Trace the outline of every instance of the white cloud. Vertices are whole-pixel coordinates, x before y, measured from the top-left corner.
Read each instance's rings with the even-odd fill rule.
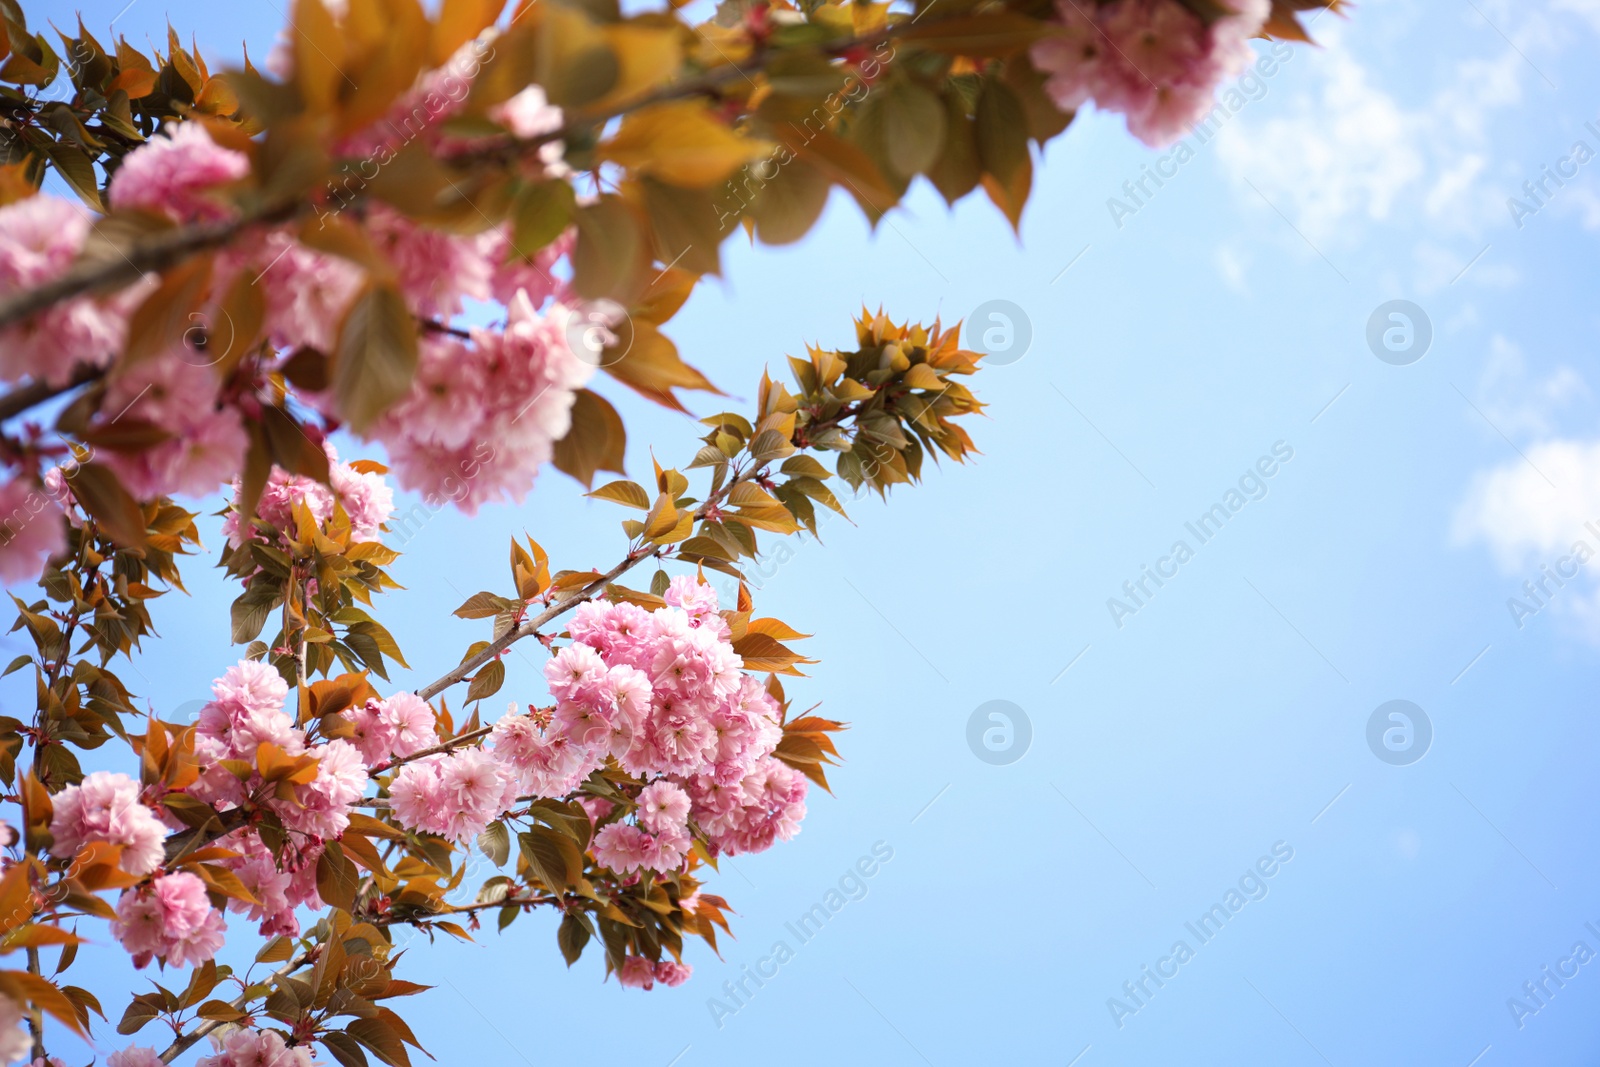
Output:
[[[1351,26],[1326,19],[1317,29],[1324,48],[1306,51],[1307,69],[1296,69],[1289,83],[1304,86],[1274,117],[1244,116],[1224,130],[1219,143],[1220,158],[1246,201],[1256,196],[1243,182],[1247,178],[1316,245],[1360,243],[1360,221],[1384,222],[1422,221],[1434,234],[1476,237],[1506,220],[1504,174],[1497,181],[1489,127],[1523,98],[1523,82],[1536,76],[1516,47],[1507,45],[1495,56],[1455,61],[1424,95],[1402,102],[1378,74],[1362,65],[1355,53]],[[1526,33],[1543,32],[1532,23]]]
[[[1553,439],[1523,449],[1527,459],[1517,458],[1477,474],[1453,519],[1452,538],[1457,545],[1483,544],[1490,549],[1503,572],[1517,574],[1558,552],[1565,552],[1577,538],[1586,536],[1585,523],[1600,519],[1600,440]]]
[[[1552,11],[1572,14],[1586,21],[1596,33],[1600,35],[1600,0],[1553,0],[1551,7]]]
[[[1498,431],[1514,439],[1550,437],[1555,431],[1554,416],[1574,402],[1591,396],[1586,382],[1577,371],[1566,365],[1559,365],[1546,377],[1531,381],[1521,348],[1497,333],[1490,340],[1489,357],[1478,387],[1479,404]]]
[[[1600,440],[1554,439],[1526,448],[1525,456],[1476,475],[1455,516],[1453,535],[1456,544],[1486,544],[1503,573],[1522,580],[1507,608],[1519,623],[1549,610],[1562,627],[1581,639],[1600,647],[1600,558],[1600,479]]]

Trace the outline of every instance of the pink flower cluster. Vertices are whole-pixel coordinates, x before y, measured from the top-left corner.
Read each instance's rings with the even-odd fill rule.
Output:
[[[111,207],[117,211],[136,210],[167,216],[176,222],[213,221],[230,217],[235,211],[218,195],[220,187],[248,176],[251,164],[245,154],[217,146],[201,121],[170,124],[162,132],[125,157],[112,178],[108,191]]]
[[[260,903],[229,900],[229,908],[259,922],[262,935],[298,934],[297,907],[321,904],[316,887],[316,864],[326,841],[338,838],[348,826],[350,813],[371,782],[369,769],[437,744],[434,712],[426,702],[406,691],[343,713],[353,732],[312,746],[284,708],[289,688],[275,669],[248,659],[227,670],[213,685],[213,699],[201,709],[196,726],[195,756],[204,771],[187,793],[224,811],[254,797],[273,811],[290,832],[290,840],[280,856],[272,853],[252,830],[236,830],[219,843],[237,855],[218,861],[232,869]],[[264,791],[259,772],[242,780],[220,762],[229,759],[254,764],[260,744],[272,744],[290,756],[310,755],[316,759],[316,778],[289,791]]]
[[[343,714],[356,731],[350,739],[370,766],[378,766],[393,758],[410,756],[439,742],[436,727],[436,715],[429,704],[411,692],[401,692],[384,700],[368,702],[360,708]]]
[[[288,1047],[282,1036],[275,1031],[239,1029],[228,1033],[222,1037],[213,1036],[214,1054],[196,1061],[196,1067],[312,1067],[312,1053],[308,1046]]]
[[[472,839],[511,806],[518,796],[517,782],[489,751],[476,746],[424,758],[403,767],[389,788],[394,816],[404,825],[423,832],[437,834],[457,842]]]
[[[347,740],[334,739],[307,749],[304,736],[283,708],[288,686],[275,670],[265,664],[247,660],[230,669],[213,686],[214,699],[201,709],[196,730],[195,757],[206,769],[198,781],[189,787],[188,793],[222,810],[239,804],[262,788],[259,773],[242,781],[219,762],[223,760],[256,761],[259,744],[271,743],[292,757],[308,753],[317,759],[317,775],[311,783],[294,787],[291,800],[276,793],[265,801],[289,830],[315,842],[338,837],[348,825],[350,808],[363,796],[370,777],[360,750]]]
[[[11,584],[31,580],[39,575],[49,557],[66,549],[66,539],[60,506],[47,494],[21,478],[0,482],[0,583]],[[5,342],[0,339],[0,351],[4,350]]]
[[[54,839],[50,852],[58,858],[71,859],[88,842],[102,842],[123,847],[118,866],[128,873],[142,876],[155,872],[163,862],[167,830],[152,810],[140,801],[140,784],[125,774],[102,771],[89,773],[79,784],[67,787],[54,797],[51,830]]]
[[[210,907],[204,882],[193,874],[181,872],[157,877],[148,884],[125,890],[118,903],[111,931],[125,949],[132,954],[135,967],[143,967],[157,956],[173,967],[196,965],[211,959],[223,945],[225,925],[223,914]]]
[[[0,994],[0,1063],[9,1064],[25,1059],[32,1050],[32,1038],[24,1027],[27,1017],[21,1005],[9,997]]]
[[[644,956],[630,955],[625,957],[622,965],[618,971],[618,981],[625,987],[651,990],[657,981],[667,986],[674,987],[684,984],[692,974],[693,967],[666,958],[656,963]]]
[[[575,243],[570,231],[526,261],[514,253],[507,225],[465,235],[417,224],[379,202],[347,215],[388,258],[411,312],[423,318],[448,320],[464,311],[469,301],[498,301],[508,308],[503,327],[472,330],[470,340],[430,332],[423,337],[421,365],[409,394],[370,433],[388,448],[402,487],[455,503],[470,516],[484,502],[523,499],[568,428],[573,400],[594,369],[571,352],[565,331],[572,301],[561,266]],[[368,281],[360,265],[302,244],[291,226],[263,227],[216,256],[210,291],[185,339],[111,378],[94,427],[147,424],[167,434],[148,447],[104,448],[99,456],[137,497],[208,494],[239,471],[249,441],[240,409],[252,417],[262,397],[247,387],[220,396],[215,365],[232,353],[234,325],[221,307],[221,295],[240,277],[259,288],[265,307],[264,333],[275,349],[333,351],[345,313]],[[107,198],[113,210],[158,214],[184,225],[236,217],[231,188],[250,177],[250,156],[215,142],[202,119],[172,123],[124,158],[111,181]],[[157,283],[148,279],[109,297],[69,300],[0,333],[0,381],[40,380],[63,386],[77,364],[105,367],[124,346],[130,315]],[[444,65],[423,75],[390,115],[344,140],[342,154],[369,156],[323,194],[324,219],[343,212],[346,191],[359,191],[400,149],[419,137],[435,153],[472,145],[443,126],[462,105],[488,51],[485,41],[471,41]],[[93,219],[74,202],[38,194],[0,209],[0,292],[36,287],[70,270],[88,239]],[[61,545],[53,523],[11,524],[0,538],[0,576],[9,581],[37,576],[45,554]],[[534,86],[492,109],[490,117],[521,138],[558,131],[563,114]],[[560,141],[551,141],[531,166],[561,177]],[[298,401],[336,417],[328,394],[295,395]],[[2,482],[0,504],[13,504],[24,495],[20,483]]]
[[[1100,109],[1124,113],[1131,133],[1157,148],[1175,141],[1210,109],[1217,84],[1240,71],[1252,56],[1248,40],[1257,35],[1270,13],[1270,0],[1227,0],[1231,11],[1208,25],[1180,0],[1056,0],[1057,20],[1064,32],[1034,44],[1031,54],[1035,65],[1048,76],[1046,89],[1062,111],[1074,111],[1092,99]]]
[[[95,457],[115,472],[134,497],[148,499],[173,494],[204,497],[239,471],[249,442],[238,409],[218,403],[216,376],[206,356],[183,342],[173,354],[144,360],[113,377],[94,424],[97,429],[113,430],[118,423],[141,421],[165,431],[169,436],[153,446],[137,451],[100,450]]]
[[[60,386],[67,382],[76,363],[103,367],[122,346],[125,334],[124,302],[82,298],[62,303],[0,333],[0,379],[13,382],[29,376]],[[37,195],[0,208],[0,291],[12,292],[37,286],[63,275],[72,264],[88,236],[92,220],[79,205],[60,198]]]
[[[759,851],[795,835],[805,814],[806,779],[771,755],[782,736],[779,707],[756,679],[744,673],[711,586],[680,576],[665,591],[666,606],[650,611],[628,603],[593,602],[578,608],[568,630],[574,641],[551,658],[544,673],[556,706],[548,715],[509,713],[493,725],[490,749],[470,748],[421,760],[402,768],[389,788],[395,816],[404,826],[461,841],[475,835],[520,797],[565,797],[610,757],[645,783],[632,806],[613,819],[613,805],[584,798],[597,827],[592,846],[596,860],[624,877],[680,869],[692,845],[690,818],[707,834],[712,849],[732,854]]]
[[[509,499],[520,503],[570,425],[573,400],[594,369],[573,355],[564,332],[568,312],[558,303],[546,314],[539,313],[525,288],[509,297],[507,323],[502,330],[472,329],[470,342],[446,334],[423,337],[418,369],[410,393],[381,419],[372,432],[386,447],[401,483],[433,500],[449,499],[470,516],[483,503]]]
[[[140,1046],[133,1046],[111,1053],[106,1060],[107,1067],[165,1067],[165,1063],[154,1049]]]
[[[256,508],[256,516],[281,530],[295,530],[294,506],[303,502],[319,525],[324,524],[333,516],[336,504],[343,509],[351,524],[351,541],[359,542],[379,540],[382,526],[394,512],[393,492],[381,475],[371,471],[358,471],[353,466],[340,462],[333,445],[324,443],[329,461],[330,485],[324,485],[312,479],[273,468]],[[222,532],[236,549],[246,538],[240,524],[240,486],[235,479],[232,505],[222,524]]]

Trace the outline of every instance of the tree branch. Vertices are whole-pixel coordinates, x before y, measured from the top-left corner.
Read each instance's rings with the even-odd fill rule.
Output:
[[[254,226],[289,222],[314,212],[316,204],[308,199],[267,204],[229,220],[186,225],[134,243],[114,258],[104,257],[83,261],[50,282],[0,298],[0,330],[63,301],[94,292],[123,287],[153,272],[163,271],[195,253],[225,246]],[[446,157],[451,161],[469,163],[501,158],[522,158],[553,141],[562,140],[638,110],[666,102],[715,93],[725,86],[747,78],[752,69],[759,71],[766,56],[759,55],[749,67],[731,63],[624,103],[564,124],[559,130],[529,138],[510,138],[501,144]],[[823,51],[837,56],[890,39],[912,24],[904,22],[824,46]]]
[[[45,381],[32,381],[14,388],[0,397],[0,423],[9,420],[35,406],[101,377],[106,373],[106,369],[87,364],[78,364],[73,370],[65,384],[57,386]]]
[[[0,329],[61,302],[93,292],[124,287],[153,272],[162,272],[193,254],[226,245],[252,226],[282,223],[309,213],[313,205],[309,200],[268,205],[229,220],[188,225],[154,235],[117,251],[119,255],[83,260],[57,278],[36,287],[0,297]]]
[[[163,1062],[169,1063],[201,1039],[225,1023],[215,1020],[203,1020],[189,1034],[179,1034],[174,1041],[160,1056]],[[313,951],[307,951],[296,956],[272,974],[264,984],[270,985],[290,975],[311,962]],[[244,1011],[251,998],[244,992],[229,1003],[235,1010]]]

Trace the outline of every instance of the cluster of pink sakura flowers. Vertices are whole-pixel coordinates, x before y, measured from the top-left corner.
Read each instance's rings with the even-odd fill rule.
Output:
[[[296,526],[294,506],[303,503],[319,527],[325,524],[334,516],[336,504],[342,508],[350,524],[350,537],[353,542],[376,541],[394,510],[393,491],[379,473],[340,462],[333,445],[325,443],[324,448],[329,460],[329,485],[324,485],[304,476],[290,474],[277,467],[273,467],[256,507],[256,516],[280,531],[293,531]],[[236,481],[234,498],[222,524],[222,533],[233,547],[238,548],[247,538],[241,526],[241,502]],[[258,529],[251,532],[257,540],[268,536]]]
[[[338,189],[330,185],[317,226],[354,223],[389,261],[409,310],[421,320],[440,324],[465,311],[468,301],[496,301],[507,308],[503,326],[470,330],[468,338],[427,330],[411,391],[367,432],[387,449],[400,484],[438,503],[448,498],[469,515],[486,501],[521,500],[569,427],[572,402],[594,368],[573,354],[564,331],[575,299],[556,270],[574,243],[570,232],[526,261],[514,255],[506,225],[467,235],[426,227],[377,202],[343,213]],[[249,441],[246,425],[270,398],[266,377],[277,357],[258,369],[254,385],[223,387],[215,368],[225,359],[237,360],[235,326],[222,307],[222,296],[241,278],[259,289],[265,306],[264,331],[273,351],[288,356],[303,346],[331,353],[345,313],[368,283],[362,266],[306,245],[288,225],[263,228],[214,257],[209,298],[188,334],[168,351],[113,369],[94,429],[116,423],[150,423],[167,434],[148,449],[97,453],[137,498],[208,495],[240,470]],[[170,125],[124,159],[109,184],[110,208],[156,215],[179,224],[225,220],[238,214],[226,194],[250,173],[248,156],[216,142],[200,119]],[[127,342],[130,316],[156,285],[153,276],[118,293],[66,301],[0,333],[0,382],[42,381],[62,387],[79,365],[107,368]],[[95,218],[74,202],[41,193],[0,208],[0,292],[25,290],[61,277],[84,251]],[[346,149],[369,153],[359,170],[391,160],[400,141],[420,137],[434,150],[454,144],[440,127],[465,99],[480,43],[471,41],[456,59],[425,76],[390,116],[348,138]],[[65,542],[56,494],[42,494],[20,473],[0,476],[0,581],[34,578]],[[526,136],[560,127],[562,113],[532,87],[494,112],[509,131]],[[295,392],[296,400],[332,419],[336,414],[331,394]],[[559,156],[545,152],[547,173],[563,173]],[[435,83],[457,86],[444,97]]]
[[[1035,65],[1048,76],[1046,89],[1062,111],[1072,112],[1091,100],[1101,109],[1124,113],[1130,133],[1157,148],[1175,141],[1211,108],[1215,88],[1222,80],[1238,73],[1253,56],[1247,41],[1258,34],[1270,13],[1270,0],[1226,0],[1230,11],[1208,26],[1181,0],[1056,0],[1057,19],[1065,32],[1034,44],[1031,54]]]
[[[194,754],[201,774],[184,792],[223,813],[251,801],[273,811],[288,832],[288,843],[275,854],[252,828],[240,828],[220,840],[222,859],[258,902],[229,901],[268,935],[298,935],[297,908],[320,905],[315,869],[326,842],[339,839],[376,772],[404,760],[388,789],[394,818],[410,829],[466,842],[525,798],[569,796],[610,756],[644,783],[631,808],[598,798],[581,798],[597,828],[591,846],[597,861],[625,879],[682,869],[692,844],[691,820],[715,853],[756,852],[795,835],[805,814],[806,779],[771,755],[782,735],[779,705],[742,667],[711,586],[679,576],[654,612],[626,603],[595,602],[579,608],[569,630],[574,641],[551,658],[545,674],[556,704],[548,714],[510,712],[492,727],[490,743],[411,758],[439,744],[435,714],[426,700],[404,692],[344,712],[350,735],[311,743],[285,707],[289,687],[274,668],[244,660],[218,678],[195,726]],[[211,960],[224,942],[225,918],[208,900],[205,881],[186,870],[163,872],[165,838],[182,825],[163,808],[150,806],[138,782],[124,774],[96,770],[54,797],[52,855],[70,859],[92,841],[120,846],[120,868],[148,880],[122,892],[111,931],[140,968],[156,958],[175,967]],[[264,746],[315,760],[314,778],[301,784],[269,788],[257,767]],[[626,959],[619,978],[627,986],[678,985],[691,973],[686,964]],[[211,1062],[226,1067],[237,1050],[230,1047]]]
[[[271,1030],[234,1029],[219,1037],[213,1036],[214,1054],[196,1060],[196,1067],[312,1067],[312,1052],[308,1046],[289,1047],[281,1035]],[[165,1063],[154,1049],[134,1046],[111,1053],[105,1060],[107,1067],[165,1067]],[[65,1067],[54,1056],[47,1065],[35,1062],[34,1067]],[[12,1062],[3,1058],[4,1046],[0,1046],[0,1062]],[[14,1058],[24,1058],[26,1052]]]
[[[805,813],[805,778],[771,755],[782,736],[779,707],[756,679],[744,672],[711,587],[684,575],[669,583],[663,607],[650,611],[628,603],[595,602],[579,606],[568,629],[573,641],[549,660],[544,675],[556,703],[552,713],[508,713],[493,726],[490,750],[470,749],[427,757],[400,770],[390,790],[395,815],[404,825],[461,841],[475,835],[506,809],[509,797],[565,797],[611,756],[627,772],[645,781],[631,822],[611,819],[613,804],[592,798],[585,805],[598,827],[591,844],[597,861],[623,876],[680,869],[691,847],[691,817],[714,851],[731,854],[760,851],[795,834]]]

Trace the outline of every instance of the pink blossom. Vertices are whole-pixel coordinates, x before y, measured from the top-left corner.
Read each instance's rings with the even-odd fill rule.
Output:
[[[364,760],[370,765],[379,764],[388,759],[392,751],[394,737],[392,724],[383,713],[383,709],[377,700],[369,700],[363,706],[343,712],[342,718],[350,724],[353,731],[346,739],[359,750]]]
[[[245,177],[251,169],[248,156],[216,145],[200,121],[169,123],[160,134],[127,155],[114,173],[108,190],[111,206],[118,210],[142,210],[166,215],[180,222],[221,219],[236,213],[224,199],[218,187]]]
[[[375,427],[372,435],[386,446],[400,484],[433,499],[450,499],[469,516],[483,503],[507,499],[520,502],[532,486],[539,468],[550,460],[554,443],[567,433],[575,391],[585,383],[594,370],[571,353],[562,326],[565,314],[557,305],[541,317],[525,293],[517,293],[508,306],[508,319],[504,331],[473,330],[470,344],[448,335],[422,338],[421,368],[408,396],[388,411]]]
[[[560,700],[580,702],[592,702],[600,696],[601,688],[607,679],[607,665],[596,650],[584,644],[574,643],[563,648],[546,663],[544,674],[553,696]]]
[[[40,576],[49,557],[66,550],[66,533],[60,508],[46,493],[20,478],[0,483],[0,582],[8,585],[31,582]]]
[[[165,1067],[165,1063],[154,1049],[136,1046],[132,1046],[112,1053],[106,1059],[106,1067]]]
[[[136,453],[103,450],[97,458],[113,469],[134,496],[144,500],[175,493],[199,497],[210,493],[240,469],[249,440],[236,409],[218,405],[216,377],[203,355],[184,344],[178,351],[148,358],[114,377],[96,420],[97,426],[108,426],[124,419],[148,422],[167,432],[171,437]]]
[[[121,349],[125,324],[117,302],[77,299],[58,304],[0,333],[0,379],[14,381],[28,376],[59,386],[66,384],[76,364],[103,366]],[[80,206],[57,197],[38,194],[0,208],[0,290],[15,291],[32,288],[58,277],[72,265],[90,231],[91,219]]]
[[[294,935],[299,934],[299,923],[289,898],[292,875],[280,869],[275,857],[252,831],[239,831],[227,838],[226,846],[242,855],[221,861],[231,868],[245,886],[257,897],[258,904],[231,898],[227,905],[229,910],[246,914],[250,919],[259,921],[261,936]]]
[[[629,955],[624,958],[622,965],[617,972],[620,984],[625,987],[649,990],[653,988],[654,980],[654,964],[645,956]]]
[[[383,716],[390,724],[394,737],[392,754],[396,756],[408,756],[439,743],[436,727],[436,716],[430,704],[411,692],[400,692],[381,702]]]
[[[463,310],[463,298],[486,300],[491,296],[490,285],[495,265],[496,238],[490,234],[463,236],[417,224],[382,204],[371,204],[365,221],[368,236],[396,270],[400,289],[415,313],[422,317],[449,319]]]
[[[1159,147],[1177,140],[1210,109],[1216,85],[1240,71],[1253,55],[1247,41],[1259,32],[1270,11],[1270,0],[1233,0],[1234,13],[1221,16],[1209,25],[1180,0],[1112,0],[1108,3],[1079,3],[1074,0],[1057,0],[1057,21],[1064,31],[1034,44],[1031,54],[1036,67],[1049,76],[1045,88],[1063,111],[1073,111],[1092,99],[1101,109],[1125,113],[1129,130],[1148,144]]]
[[[32,1049],[32,1038],[24,1026],[27,1017],[21,1005],[7,996],[0,995],[0,1064],[10,1064],[27,1058]]]
[[[514,780],[519,796],[556,797],[568,794],[601,762],[601,755],[552,726],[543,732],[530,716],[513,712],[501,718],[491,732],[494,756],[510,779]]]
[[[669,829],[680,829],[685,826],[690,808],[690,799],[680,786],[665,780],[658,780],[644,787],[637,798],[639,823],[652,833],[660,833]]]
[[[286,231],[273,231],[265,236],[260,245],[238,269],[250,271],[252,279],[263,290],[271,342],[280,349],[293,350],[305,345],[323,352],[331,352],[337,340],[337,331],[351,302],[365,283],[365,271],[350,261],[305,247]]]
[[[675,987],[680,986],[689,980],[693,971],[693,966],[668,959],[664,959],[655,964],[653,975],[656,980],[669,987]]]
[[[268,1030],[240,1030],[232,1030],[223,1037],[212,1036],[215,1054],[198,1059],[195,1067],[312,1067],[312,1051],[306,1046],[288,1047],[280,1033]]]
[[[718,608],[718,598],[715,589],[708,583],[699,580],[694,575],[678,575],[671,579],[663,598],[669,606],[680,608],[697,623],[716,613]]]
[[[211,959],[222,946],[225,924],[222,914],[210,907],[204,884],[196,875],[183,872],[156,878],[151,884],[124,891],[116,907],[117,918],[112,923],[113,936],[133,955],[135,967],[142,967],[155,957],[160,957],[173,966],[197,965]]]
[[[336,462],[330,465],[330,486],[350,520],[352,541],[363,542],[379,540],[381,526],[388,521],[394,510],[393,492],[381,475],[375,472],[361,472],[346,464]]]
[[[486,252],[495,266],[490,285],[493,298],[508,306],[521,291],[534,308],[542,308],[548,300],[570,304],[572,297],[567,282],[555,273],[557,263],[571,254],[576,244],[576,231],[569,228],[548,245],[525,259],[517,255],[510,238],[504,229],[493,231]]]
[[[666,826],[660,832],[650,836],[645,846],[643,867],[658,872],[669,872],[679,869],[693,844],[692,837],[685,827]]]
[[[270,803],[287,827],[317,839],[334,839],[343,833],[349,822],[349,815],[354,803],[362,797],[370,778],[358,748],[343,739],[334,739],[311,750],[318,761],[316,778],[309,784],[297,787],[294,801],[277,800]]]
[[[199,739],[214,739],[220,745],[225,758],[254,760],[259,744],[270,743],[290,754],[299,754],[304,748],[303,735],[283,708],[288,693],[287,684],[274,668],[263,662],[242,660],[212,684],[214,699],[202,708],[197,723]]]
[[[69,786],[55,796],[51,824],[53,855],[65,859],[75,856],[84,844],[95,841],[123,846],[119,865],[128,873],[142,876],[154,872],[163,863],[166,830],[151,810],[140,802],[140,786],[135,780],[122,773],[98,771],[88,774],[79,784]]]
[[[406,827],[443,836],[458,842],[477,836],[515,800],[518,783],[494,756],[480,748],[468,748],[419,760],[400,769],[389,789],[395,817]]]
[[[256,507],[256,516],[279,530],[292,531],[296,528],[295,508],[302,504],[319,525],[325,525],[334,517],[336,507],[342,507],[350,523],[350,537],[353,542],[379,541],[382,526],[393,513],[393,492],[381,474],[370,471],[364,472],[339,461],[337,451],[325,441],[323,447],[329,459],[329,484],[325,485],[307,476],[292,474],[274,465]],[[232,546],[240,547],[247,536],[240,523],[240,482],[235,478],[233,502],[221,528]]]
[[[645,867],[652,858],[653,839],[637,827],[621,823],[612,823],[601,827],[592,841],[591,849],[597,862],[620,874],[626,875]]]

